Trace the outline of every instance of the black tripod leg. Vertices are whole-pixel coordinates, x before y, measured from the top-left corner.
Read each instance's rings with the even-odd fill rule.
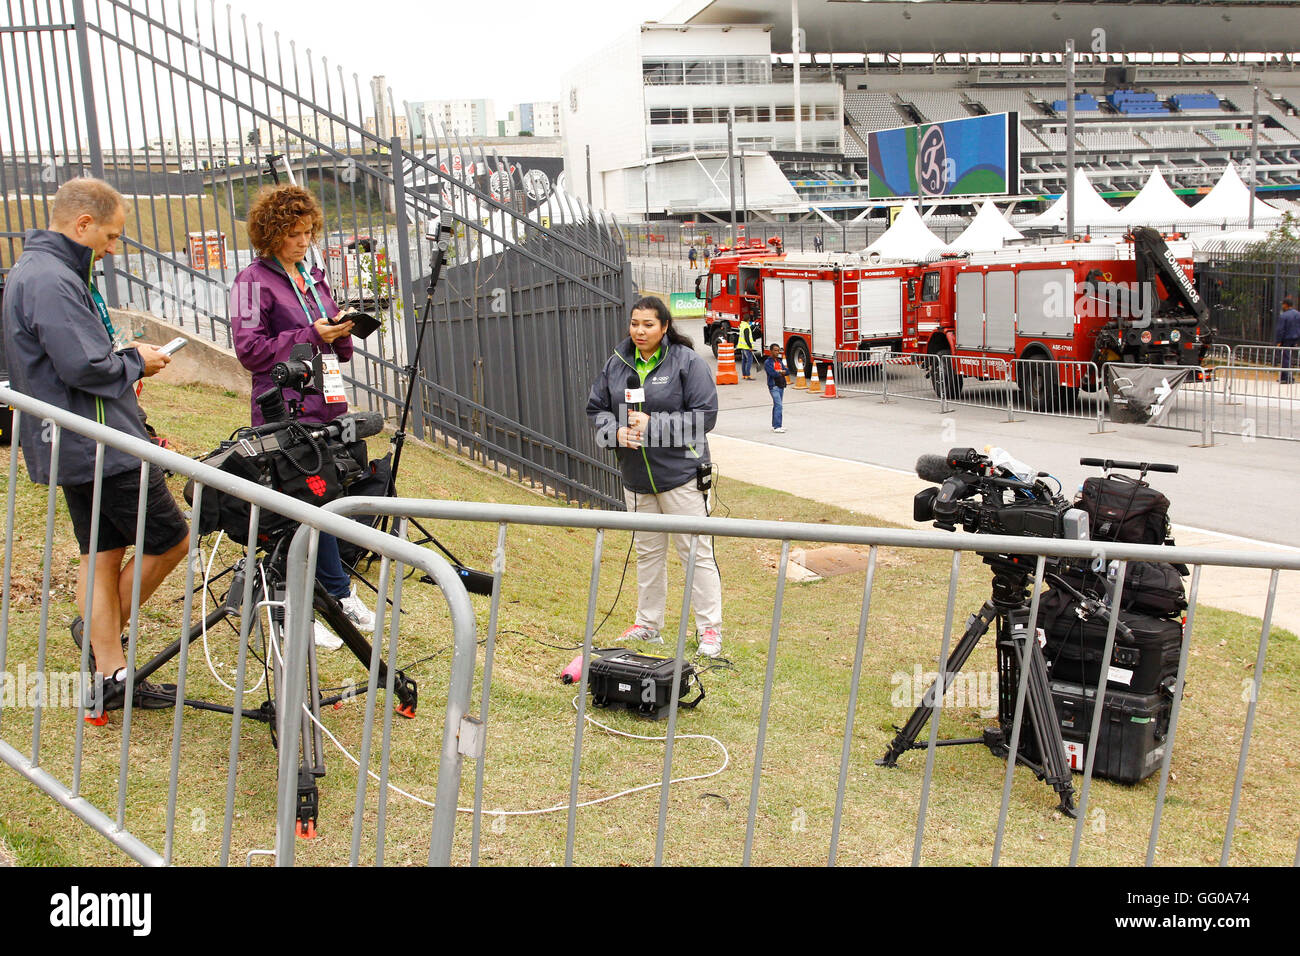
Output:
[[[1052,699],[1045,661],[1037,639],[1030,645],[1028,684],[1026,691],[1026,704],[1029,711],[1028,715],[1042,763],[1042,771],[1045,782],[1055,790],[1060,800],[1059,809],[1070,818],[1075,817],[1074,794],[1071,771],[1066,755],[1059,722]]]
[[[996,617],[998,612],[991,600],[982,606],[979,612],[971,617],[966,629],[945,665],[943,680],[944,687],[948,688]],[[921,702],[902,729],[897,733],[882,757],[876,761],[877,765],[890,767],[895,766],[898,758],[905,752],[916,747],[915,740],[935,710],[935,695],[936,681],[926,692]]]
[[[314,607],[364,667],[368,670],[372,654],[372,646],[358,631],[336,600],[317,581],[314,596]],[[398,700],[397,714],[414,719],[418,704],[418,684],[399,671],[394,676],[394,690]],[[379,662],[378,679],[380,686],[386,686],[388,675],[387,664],[381,658]]]
[[[146,679],[156,671],[179,654],[183,640],[179,639],[173,642],[143,665],[136,669],[135,678],[136,682]],[[201,635],[205,629],[210,629],[220,622],[230,611],[224,604],[209,612],[202,625],[193,626],[184,639],[184,643],[191,643]]]

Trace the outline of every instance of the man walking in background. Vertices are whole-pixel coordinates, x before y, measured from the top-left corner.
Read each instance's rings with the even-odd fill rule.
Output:
[[[1293,349],[1300,346],[1300,311],[1295,310],[1292,298],[1287,297],[1282,300],[1282,311],[1279,316],[1276,328],[1275,339],[1277,345],[1282,348],[1281,359],[1282,372],[1279,379],[1281,384],[1292,384]]]
[[[769,391],[773,401],[772,422],[773,433],[784,433],[783,420],[783,396],[787,383],[787,379],[783,362],[783,350],[779,345],[773,343],[768,346],[768,356],[764,363]]]

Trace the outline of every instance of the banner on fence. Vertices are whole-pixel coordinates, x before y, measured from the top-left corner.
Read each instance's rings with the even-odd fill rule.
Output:
[[[704,301],[695,297],[694,293],[672,293],[670,297],[669,308],[674,317],[699,317],[705,314],[705,305]]]

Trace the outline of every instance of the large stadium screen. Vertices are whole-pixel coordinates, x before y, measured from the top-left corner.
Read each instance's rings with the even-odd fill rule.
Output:
[[[1004,195],[1019,193],[1018,113],[1010,112],[869,132],[868,137],[869,159],[869,197],[875,199],[925,196]]]

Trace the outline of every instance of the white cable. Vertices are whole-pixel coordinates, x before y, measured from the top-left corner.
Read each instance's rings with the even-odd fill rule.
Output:
[[[213,677],[226,689],[233,693],[237,692],[237,688],[227,683],[217,671],[211,658],[208,644],[207,609],[208,587],[212,566],[215,561],[220,544],[225,534],[224,530],[219,532],[204,570],[201,605],[203,647],[208,668]],[[245,693],[256,691],[265,679],[265,670],[257,682],[252,688],[246,688]],[[200,560],[203,548],[199,545]]]
[[[729,766],[729,751],[716,737],[700,734],[678,734],[675,740],[700,739],[710,741],[722,751],[723,764],[710,773],[670,779],[669,785],[711,778],[720,774]],[[302,709],[305,714],[355,767],[360,768],[360,762],[323,724],[304,702]],[[569,810],[569,804],[565,803],[548,808],[524,810],[482,810],[483,815],[496,817],[538,815]],[[578,803],[576,807],[581,808],[607,802],[642,791],[662,786],[662,780],[628,789],[614,794]],[[615,735],[644,741],[667,741],[667,736],[643,736],[620,731],[603,724],[587,713],[583,718],[598,728]],[[436,804],[408,792],[390,782],[386,785],[391,791],[432,809]],[[374,771],[367,769],[367,776],[382,784],[381,778]],[[272,644],[277,660],[281,660],[277,643],[272,635]],[[457,807],[460,813],[474,813],[473,808]],[[578,697],[576,694],[571,702],[576,710]]]
[[[675,740],[698,739],[711,741],[722,752],[723,764],[710,773],[670,779],[669,785],[711,778],[720,774],[729,766],[729,751],[716,737],[700,734],[680,734],[675,736]],[[356,768],[360,768],[360,761],[324,726],[305,701],[302,705],[303,712]],[[496,817],[538,815],[569,810],[569,804],[565,803],[548,808],[524,810],[483,810],[484,815]],[[635,787],[610,795],[578,803],[576,809],[607,802],[642,791],[662,786],[662,780]],[[601,723],[588,714],[584,714],[584,719],[596,727],[614,735],[643,741],[667,741],[667,736],[649,736],[633,734],[617,730]],[[408,792],[390,782],[385,785],[393,792],[432,809],[436,804]],[[272,652],[283,669],[283,661],[276,638],[276,629],[272,627],[269,631]],[[378,783],[383,783],[378,774],[367,768],[366,774]],[[473,808],[458,807],[458,813],[474,813]],[[578,694],[571,699],[572,706],[577,710]]]

